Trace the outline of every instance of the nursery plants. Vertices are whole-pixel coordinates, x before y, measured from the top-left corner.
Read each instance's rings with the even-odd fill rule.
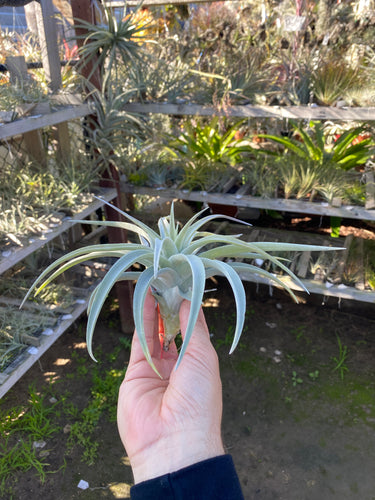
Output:
[[[37,294],[59,275],[76,264],[88,260],[103,257],[112,257],[118,259],[92,293],[88,307],[88,319],[86,337],[89,354],[94,358],[92,350],[92,339],[97,319],[108,294],[117,281],[138,279],[134,290],[133,311],[135,325],[142,348],[146,358],[152,367],[157,372],[147,345],[143,322],[143,307],[149,287],[159,305],[160,314],[164,324],[163,349],[168,350],[170,344],[179,332],[179,308],[184,299],[191,300],[191,308],[185,336],[176,366],[181,362],[194,329],[205,289],[206,278],[218,275],[225,276],[233,289],[236,305],[236,324],[232,346],[230,352],[234,350],[240,338],[245,318],[246,308],[245,291],[240,277],[242,273],[254,274],[271,279],[287,290],[296,301],[293,291],[275,275],[251,263],[221,260],[236,258],[269,261],[276,267],[281,269],[304,287],[297,277],[290,271],[281,258],[269,253],[277,251],[333,250],[329,247],[263,242],[249,243],[241,240],[239,235],[232,236],[216,234],[201,230],[202,226],[220,216],[216,215],[203,216],[204,210],[195,214],[181,229],[176,221],[172,203],[170,215],[159,219],[157,232],[132,216],[116,208],[128,222],[100,221],[80,221],[89,224],[117,227],[136,233],[141,243],[129,243],[94,245],[71,252],[54,262],[39,276],[30,289],[24,300],[36,289]],[[143,266],[144,271],[130,269],[135,264]]]
[[[240,121],[223,131],[218,117],[213,117],[209,123],[202,124],[191,121],[184,124],[184,129],[178,138],[171,137],[165,149],[171,154],[174,161],[183,166],[186,178],[182,181],[182,187],[192,190],[197,189],[210,190],[214,188],[220,191],[220,187],[231,177],[235,178],[239,175],[236,168],[242,161],[242,153],[252,151],[252,148],[241,139],[236,139],[236,134],[243,122]]]
[[[82,30],[83,34],[75,35],[75,39],[83,39],[83,44],[78,51],[80,58],[80,65],[88,67],[91,65],[91,69],[87,77],[89,79],[98,70],[101,72],[104,79],[104,87],[108,77],[117,82],[119,77],[119,73],[122,66],[127,67],[129,63],[133,63],[140,59],[140,53],[142,49],[141,45],[145,40],[145,25],[141,20],[137,20],[136,16],[140,6],[132,12],[128,12],[125,7],[122,18],[118,21],[109,7],[103,6],[104,23],[99,25],[86,22],[82,20],[78,20],[76,27]]]
[[[265,134],[259,134],[258,136],[275,142],[281,145],[291,154],[300,158],[305,161],[312,161],[318,166],[326,166],[331,164],[339,167],[347,171],[355,167],[365,164],[367,160],[373,156],[374,152],[374,142],[364,126],[361,126],[347,130],[337,136],[331,145],[327,142],[324,124],[320,122],[310,121],[307,131],[301,126],[295,122],[291,122],[296,137],[287,137]],[[263,151],[269,154],[268,150]]]

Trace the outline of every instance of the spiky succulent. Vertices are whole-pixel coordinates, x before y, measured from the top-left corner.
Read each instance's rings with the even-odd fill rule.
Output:
[[[241,235],[222,235],[200,230],[204,224],[223,215],[203,215],[204,210],[196,214],[182,227],[176,222],[172,203],[170,215],[159,219],[157,232],[132,216],[117,209],[129,222],[99,221],[77,221],[83,223],[119,227],[137,234],[141,243],[113,243],[94,245],[75,250],[60,258],[50,265],[35,281],[25,298],[35,289],[37,294],[53,280],[69,268],[84,261],[105,257],[114,257],[118,259],[93,291],[88,304],[87,346],[90,356],[95,359],[92,352],[92,338],[99,314],[108,294],[116,282],[123,280],[137,280],[134,292],[133,311],[135,326],[146,359],[156,371],[146,341],[143,320],[143,307],[149,287],[158,303],[164,326],[164,349],[167,350],[169,345],[179,332],[179,309],[184,298],[192,302],[185,336],[176,366],[181,362],[195,325],[204,294],[206,278],[218,275],[226,277],[233,291],[236,305],[236,327],[230,353],[234,350],[239,340],[243,327],[246,309],[246,300],[245,291],[239,274],[250,272],[273,280],[283,287],[297,300],[292,290],[273,274],[253,264],[222,259],[258,259],[267,260],[283,270],[303,286],[296,276],[285,266],[282,258],[269,254],[273,251],[331,250],[331,247],[265,242],[247,242],[240,239]],[[131,271],[132,266],[137,263],[145,267],[143,271]]]

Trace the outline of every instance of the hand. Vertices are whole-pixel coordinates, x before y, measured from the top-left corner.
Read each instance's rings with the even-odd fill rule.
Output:
[[[120,436],[129,457],[136,483],[169,473],[203,460],[224,454],[221,436],[222,399],[221,384],[217,354],[210,341],[208,330],[202,309],[199,314],[198,320],[184,356],[177,370],[174,369],[178,354],[174,343],[170,345],[169,351],[162,352],[158,335],[158,317],[154,299],[149,291],[146,298],[144,310],[144,317],[146,338],[154,363],[162,378],[157,375],[145,359],[136,333],[134,334],[130,359],[125,378],[120,388],[118,406],[118,425]],[[190,302],[183,301],[180,311],[180,321],[182,337],[185,333],[190,309]]]

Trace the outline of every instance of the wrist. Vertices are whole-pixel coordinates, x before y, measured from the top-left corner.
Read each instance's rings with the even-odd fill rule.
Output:
[[[135,484],[176,471],[201,461],[221,455],[225,453],[220,434],[212,434],[208,435],[198,434],[194,436],[187,431],[175,436],[169,436],[167,440],[157,440],[146,449],[139,452],[130,458]]]

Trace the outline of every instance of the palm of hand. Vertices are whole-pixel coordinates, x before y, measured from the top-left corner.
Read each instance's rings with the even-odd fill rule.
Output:
[[[203,459],[223,453],[220,434],[222,406],[220,377],[216,352],[212,346],[202,311],[198,319],[196,329],[189,343],[184,359],[177,370],[173,369],[177,359],[177,349],[173,343],[168,352],[161,353],[157,324],[157,314],[152,296],[148,295],[146,299],[144,316],[147,341],[156,366],[163,379],[156,374],[145,359],[136,335],[134,336],[130,362],[119,396],[118,419],[119,432],[131,462],[136,482],[169,472]],[[189,303],[183,302],[180,313],[181,328],[183,335],[186,328],[189,310]]]

